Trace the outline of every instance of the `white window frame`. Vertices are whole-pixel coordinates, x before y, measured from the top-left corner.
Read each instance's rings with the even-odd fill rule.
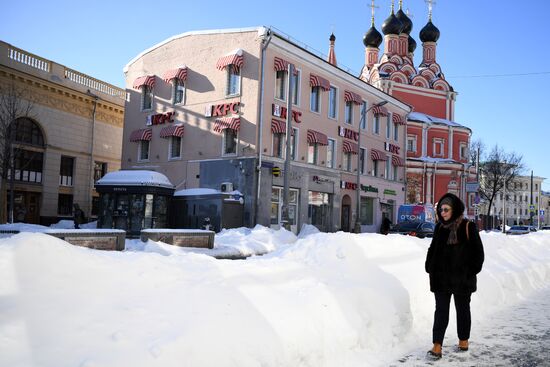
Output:
[[[319,156],[319,144],[315,143],[314,144],[308,143],[307,163],[317,165]],[[310,148],[313,148],[313,156],[311,156]]]
[[[399,127],[400,125],[396,123],[395,122],[394,124],[392,119],[393,127],[393,131],[394,129],[393,136],[395,142],[396,140],[396,143],[399,139]]]
[[[378,177],[379,166],[378,162],[380,162],[377,160],[372,160],[372,168],[371,175],[374,177]]]
[[[389,140],[391,139],[391,125],[392,121],[391,114],[388,114],[387,116],[386,123],[386,139]]]
[[[399,166],[395,165],[392,164],[392,180],[397,181],[398,181],[398,170]]]
[[[275,71],[275,84],[274,99],[282,101],[286,101],[286,97],[287,89],[288,71],[286,70],[278,70],[280,71]]]
[[[153,88],[149,86],[145,85],[144,84],[141,88],[141,92],[140,111],[149,111],[153,110],[154,98]],[[145,104],[147,96],[149,96],[150,100],[150,106],[146,108]]]
[[[361,166],[359,167],[360,169],[360,174],[364,175],[365,174],[367,170],[365,166],[366,162],[366,159],[367,149],[362,147],[359,149],[360,159],[359,159]],[[362,160],[361,158],[362,155]]]
[[[312,86],[310,89],[310,111],[314,113],[320,114],[321,112],[321,94],[322,92],[320,86]],[[317,92],[315,93],[316,99],[317,110],[312,109],[313,105],[312,105],[314,93],[313,94],[314,89]]]
[[[360,122],[360,129],[362,130],[366,130],[368,129],[367,116],[366,110],[368,109],[368,101],[363,100],[361,105],[360,116],[359,118]],[[361,120],[364,115],[364,119],[361,125]]]
[[[294,133],[291,137],[291,158],[292,160],[296,160],[298,156],[299,151],[298,150],[298,145],[299,139],[298,135],[299,133],[299,129],[297,128],[292,128],[292,129]]]
[[[469,158],[469,151],[468,144],[464,142],[461,142],[459,146],[459,149],[460,159],[464,160],[468,160]],[[462,153],[464,152],[465,154]]]
[[[337,120],[338,118],[338,88],[334,86],[331,85],[328,94],[328,108],[327,115],[329,119]],[[331,114],[331,109],[333,106],[333,117]],[[331,101],[331,95],[333,91],[333,98]]]
[[[295,106],[300,106],[301,88],[300,79],[301,81],[301,70],[299,69],[295,69],[295,72],[292,77],[294,80],[293,100],[292,103]]]
[[[328,139],[329,145],[328,143],[327,150],[327,154],[326,167],[331,168],[335,168],[336,156],[336,140],[334,139]],[[330,151],[330,156],[329,154]]]
[[[432,146],[433,152],[433,156],[436,157],[444,157],[445,145],[445,140],[442,138],[433,138],[433,148]],[[440,145],[440,153],[437,153],[436,146]]]
[[[354,103],[351,101],[347,102],[345,102],[345,110],[344,108],[345,113],[345,117],[344,122],[349,125],[353,125],[353,121],[354,117],[353,110]]]
[[[284,158],[286,152],[285,145],[285,134],[281,133],[274,133],[272,137],[272,156],[278,158]],[[276,141],[278,138],[279,140],[279,147],[281,154],[279,155],[275,155],[277,146]]]
[[[138,143],[138,154],[137,161],[140,162],[149,162],[150,160],[150,156],[151,146],[150,141],[146,140],[140,140]],[[147,143],[147,158],[142,158],[142,152],[144,143]]]
[[[180,160],[182,157],[182,145],[183,139],[180,137],[174,136],[170,136],[169,140],[168,149],[168,159],[171,160]],[[179,155],[177,156],[172,156],[172,149],[174,145],[174,141],[177,139],[179,139]]]
[[[343,152],[342,163],[342,168],[344,171],[351,172],[352,170],[352,161],[353,161],[351,152]]]
[[[407,135],[407,151],[409,152],[416,153],[417,151],[417,135]],[[410,146],[413,149],[409,149]]]
[[[239,148],[239,132],[232,129],[228,129],[224,129],[221,135],[222,137],[222,156],[236,156]],[[228,130],[234,131],[235,133],[235,152],[227,153],[226,152],[226,144],[227,134]]]
[[[373,134],[378,135],[380,135],[380,115],[374,115],[373,122]]]
[[[388,180],[389,180],[393,179],[390,177],[391,173],[391,159],[387,159],[385,162],[384,167],[384,178]]]
[[[173,90],[172,97],[172,104],[175,105],[185,105],[186,97],[186,86],[185,82],[183,82],[175,78],[173,79],[172,92]],[[182,101],[178,102],[176,100],[177,94],[180,89],[182,92]]]
[[[241,71],[242,68],[237,69],[239,70],[238,74],[234,72],[235,68],[235,65],[227,65],[225,69],[226,69],[226,97],[233,97],[241,95],[242,75]],[[234,93],[230,93],[231,89],[231,83],[232,79],[231,77],[232,75],[236,75],[238,76],[235,80],[237,84],[236,89],[238,90]]]

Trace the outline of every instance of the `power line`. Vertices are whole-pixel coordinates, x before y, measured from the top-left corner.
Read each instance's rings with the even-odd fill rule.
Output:
[[[485,78],[506,77],[522,76],[539,75],[543,75],[550,74],[550,71],[543,71],[539,72],[523,73],[501,74],[493,74],[471,75],[464,75],[450,76],[446,76],[446,78]]]

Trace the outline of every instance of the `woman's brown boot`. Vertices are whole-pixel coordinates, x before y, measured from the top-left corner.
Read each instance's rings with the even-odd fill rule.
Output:
[[[442,345],[438,343],[434,343],[434,344],[431,350],[427,352],[429,358],[433,360],[437,360],[442,358]]]
[[[468,340],[459,340],[459,342],[458,347],[459,351],[468,351],[469,347],[469,343]]]

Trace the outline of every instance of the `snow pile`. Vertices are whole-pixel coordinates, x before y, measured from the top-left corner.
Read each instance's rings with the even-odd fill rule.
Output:
[[[430,346],[434,302],[424,270],[424,259],[430,240],[398,235],[331,233],[311,233],[299,238],[288,232],[256,227],[221,232],[216,239],[221,245],[273,251],[264,256],[234,261],[216,259],[160,243],[128,244],[126,252],[106,252],[77,247],[41,233],[22,233],[0,241],[0,366],[182,366],[386,366],[412,349]],[[473,321],[472,340],[476,339],[476,326],[495,312],[522,300],[532,292],[550,285],[550,233],[539,232],[523,236],[506,236],[499,233],[482,233],[486,254],[486,264],[478,279],[478,292],[472,296]],[[457,339],[452,320],[446,338]]]

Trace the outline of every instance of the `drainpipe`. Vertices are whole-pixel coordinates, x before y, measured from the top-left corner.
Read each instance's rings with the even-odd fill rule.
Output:
[[[92,127],[91,141],[90,156],[90,176],[87,193],[88,197],[88,218],[90,218],[92,213],[92,202],[93,202],[91,193],[93,185],[94,177],[94,155],[95,133],[95,128],[96,114],[97,102],[100,96],[94,95],[88,88],[87,95],[93,98]]]
[[[436,184],[437,164],[437,161],[435,162],[434,163],[434,171],[432,181],[432,202],[433,203],[437,202],[435,200],[436,196],[435,194],[436,188],[435,184]]]
[[[260,60],[261,67],[260,72],[260,78],[259,85],[260,91],[258,99],[258,132],[257,137],[258,165],[256,168],[258,177],[257,180],[257,190],[254,208],[254,224],[258,224],[258,210],[260,198],[261,186],[262,153],[263,147],[262,148],[263,133],[264,91],[264,79],[265,57],[266,50],[271,40],[272,34],[271,30],[267,29],[264,34],[265,38],[262,40]]]

